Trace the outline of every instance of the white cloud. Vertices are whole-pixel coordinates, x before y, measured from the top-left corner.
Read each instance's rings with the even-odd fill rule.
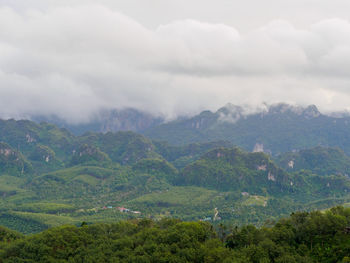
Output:
[[[350,76],[350,22],[343,19],[325,19],[306,28],[298,29],[291,23],[284,20],[275,20],[244,33],[240,33],[235,27],[220,23],[203,22],[193,19],[178,20],[150,29],[133,19],[105,5],[82,4],[78,5],[52,6],[48,8],[16,9],[4,6],[0,8],[0,117],[17,117],[37,114],[56,115],[72,122],[85,122],[102,108],[134,107],[154,113],[172,117],[181,114],[190,114],[203,109],[215,109],[227,103],[257,105],[263,102],[272,103],[283,101],[304,104],[315,104],[324,110],[336,110],[348,108]]]

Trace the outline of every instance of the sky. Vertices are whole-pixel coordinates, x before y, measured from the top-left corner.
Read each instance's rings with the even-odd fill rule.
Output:
[[[35,115],[56,116],[72,123],[84,123],[95,117],[101,110],[131,107],[171,119],[181,115],[192,115],[206,109],[215,110],[229,102],[238,105],[258,107],[264,103],[271,104],[281,102],[302,105],[315,104],[323,112],[350,110],[350,1],[346,0],[215,0],[109,0],[0,0],[0,118],[28,118]]]

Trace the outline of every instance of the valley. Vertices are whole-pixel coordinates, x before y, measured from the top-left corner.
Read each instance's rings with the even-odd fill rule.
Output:
[[[282,128],[292,130],[291,126],[310,128],[310,123],[321,117],[323,122],[332,117],[323,117],[310,107],[296,112],[285,106],[284,110],[272,108],[264,118],[271,121],[264,124],[267,134],[269,129],[275,129],[275,136],[253,135],[261,129],[251,127],[251,133],[245,131],[251,118],[257,118],[256,114],[242,118],[234,123],[205,124],[209,120],[201,121],[200,130],[195,124],[189,128],[180,128],[182,120],[160,125],[145,132],[148,136],[129,131],[104,132],[87,132],[81,135],[75,135],[66,129],[46,122],[38,123],[25,120],[0,120],[0,224],[23,233],[36,233],[48,228],[65,224],[79,225],[83,223],[112,222],[125,219],[148,218],[152,219],[173,218],[189,221],[205,220],[217,224],[221,223],[238,225],[251,224],[259,226],[289,215],[292,211],[322,209],[338,205],[347,205],[350,201],[349,159],[347,144],[341,147],[331,138],[323,145],[313,145],[324,139],[321,131],[306,136],[317,138],[313,141],[301,136],[294,138],[305,142],[285,142],[285,135],[278,136]],[[190,135],[193,139],[187,140],[185,135],[189,129],[198,135],[208,125],[204,139]],[[261,142],[265,151],[251,152],[257,142]],[[168,129],[168,140],[158,134],[161,129]],[[334,128],[334,133],[343,133],[346,127]],[[178,136],[186,140],[177,141]],[[303,126],[307,119],[308,126]],[[282,124],[276,125],[276,120]]]

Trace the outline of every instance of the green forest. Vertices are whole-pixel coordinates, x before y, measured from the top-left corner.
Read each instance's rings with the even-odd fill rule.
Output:
[[[281,219],[275,223],[267,222],[259,229],[253,225],[238,226],[221,224],[214,226],[207,222],[186,222],[176,219],[165,218],[157,221],[146,219],[124,220],[112,223],[87,224],[83,221],[80,226],[66,225],[49,229],[37,234],[26,236],[5,228],[0,228],[0,262],[96,262],[195,262],[205,262],[266,263],[271,262],[282,263],[337,262],[341,263],[350,262],[350,209],[339,206],[326,211],[300,212],[292,213],[289,217]]]

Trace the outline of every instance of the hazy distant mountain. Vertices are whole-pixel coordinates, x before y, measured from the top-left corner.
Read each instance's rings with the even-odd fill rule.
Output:
[[[65,128],[78,135],[88,132],[103,132],[132,131],[141,133],[154,140],[164,141],[173,146],[180,146],[192,143],[205,143],[217,141],[225,141],[243,148],[248,151],[262,151],[276,155],[280,153],[298,150],[317,146],[332,147],[338,147],[350,154],[350,115],[346,112],[331,113],[326,115],[319,112],[316,106],[312,105],[306,107],[296,106],[281,103],[264,107],[259,110],[252,110],[242,107],[228,104],[215,112],[204,111],[197,115],[186,118],[182,117],[167,123],[164,118],[152,116],[151,114],[134,109],[115,110],[102,112],[91,122],[84,124],[69,124],[61,119],[34,117],[35,122],[48,121]]]
[[[274,154],[317,146],[336,146],[344,150],[345,152],[350,153],[350,116],[346,115],[328,116],[319,112],[316,106],[312,105],[307,107],[293,106],[286,104],[281,104],[273,105],[254,113],[247,112],[244,108],[229,104],[215,112],[205,111],[191,118],[169,122],[148,129],[143,133],[153,139],[163,140],[175,145],[197,142],[203,142],[223,140],[229,141],[233,144],[241,147],[249,151],[264,151]]]
[[[154,116],[148,113],[144,112],[134,109],[129,108],[129,109],[102,111],[94,118],[90,122],[82,124],[71,124],[59,118],[55,117],[48,117],[38,116],[32,117],[32,120],[38,122],[42,122],[42,121],[54,123],[60,127],[66,128],[75,134],[78,135],[82,134],[86,132],[108,132],[127,131],[142,132],[150,128],[160,124],[164,122],[163,118]]]

